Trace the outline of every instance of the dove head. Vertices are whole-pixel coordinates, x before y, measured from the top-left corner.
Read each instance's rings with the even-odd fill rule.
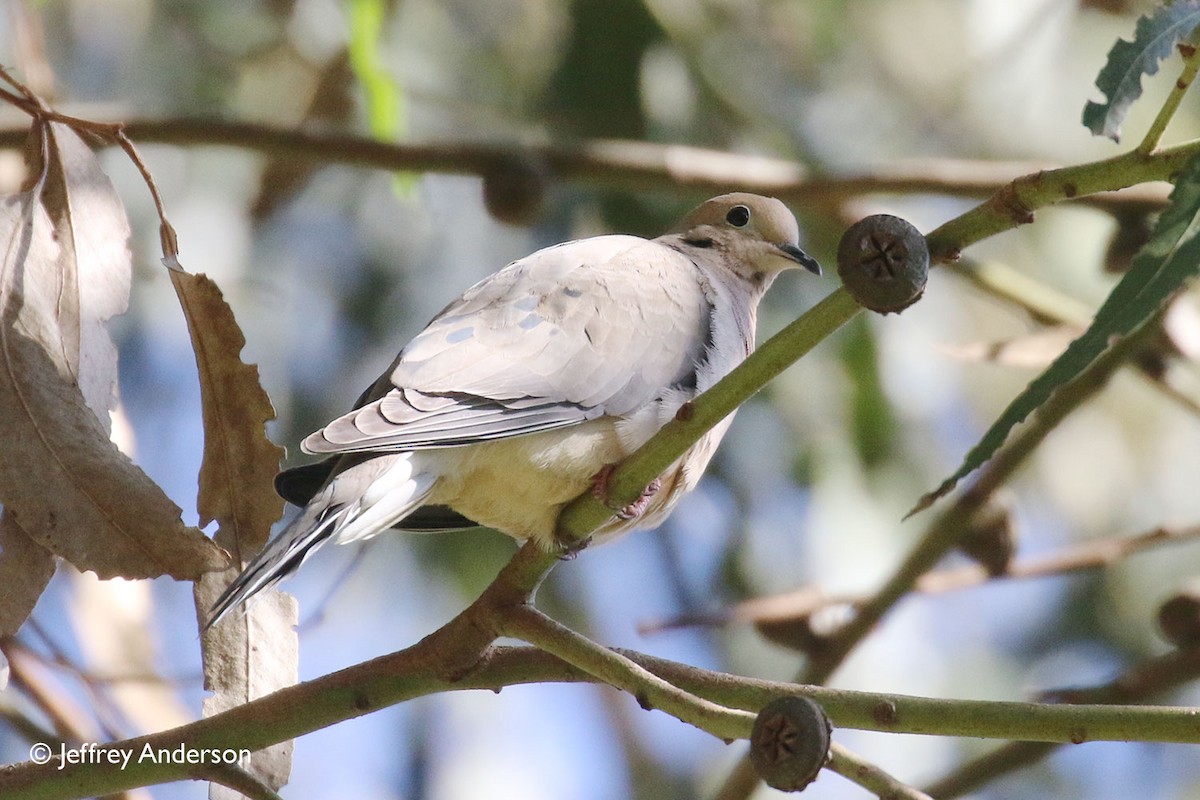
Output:
[[[673,232],[688,248],[714,251],[727,266],[755,283],[766,283],[784,269],[800,266],[817,275],[822,274],[818,262],[798,247],[799,230],[795,218],[785,205],[777,199],[748,193],[731,193],[712,198],[690,212]]]

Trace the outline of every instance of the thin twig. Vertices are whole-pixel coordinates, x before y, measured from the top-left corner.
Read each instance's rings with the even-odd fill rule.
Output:
[[[164,204],[153,177],[125,130],[124,124],[119,122],[101,122],[67,115],[51,109],[0,65],[0,78],[19,90],[25,97],[19,97],[0,89],[0,97],[29,114],[37,121],[61,123],[77,131],[83,131],[99,136],[112,142],[121,148],[139,172],[150,193],[160,220],[160,240],[165,265],[172,269],[179,269],[177,234],[167,218]]]
[[[238,792],[250,800],[283,800],[279,794],[256,775],[236,764],[206,764],[197,770],[196,777],[218,784]]]
[[[1184,66],[1170,93],[1161,107],[1143,139],[1134,152],[1143,155],[1150,155],[1158,145],[1167,127],[1200,69],[1200,57],[1194,40],[1190,42],[1177,44],[1177,48],[1183,58]]]
[[[876,765],[835,742],[831,746],[829,762],[827,768],[873,793],[882,800],[932,800],[929,795],[896,779]]]
[[[133,163],[141,175],[152,197],[160,222],[160,244],[163,256],[163,263],[168,269],[181,270],[178,260],[179,249],[177,233],[167,218],[163,200],[151,173],[123,128],[119,126],[112,136]]]
[[[530,605],[507,608],[499,617],[497,625],[502,634],[522,639],[558,657],[604,682],[632,694],[645,710],[658,709],[726,741],[748,737],[755,715],[739,710],[733,710],[685,692],[617,652],[601,646],[555,621]]]
[[[1200,525],[1179,528],[1163,527],[1132,536],[1104,538],[1076,543],[1047,554],[1020,558],[1011,563],[1005,573],[993,574],[979,564],[935,570],[923,574],[913,585],[913,591],[930,594],[955,591],[978,586],[993,580],[1016,580],[1049,577],[1113,565],[1139,552],[1165,545],[1188,543],[1200,537]],[[829,605],[859,606],[867,600],[861,595],[830,596],[815,587],[803,587],[793,591],[750,599],[714,612],[684,615],[667,620],[639,625],[639,633],[646,634],[690,626],[717,626],[735,622],[774,622],[804,618]]]

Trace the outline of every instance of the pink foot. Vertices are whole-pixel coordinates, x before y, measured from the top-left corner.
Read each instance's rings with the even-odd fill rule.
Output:
[[[594,497],[616,512],[616,516],[624,520],[635,519],[644,512],[654,494],[661,488],[661,480],[656,478],[644,488],[639,498],[632,503],[623,507],[612,506],[609,495],[611,477],[616,468],[617,464],[609,464],[600,469],[593,478],[593,486],[592,493]]]

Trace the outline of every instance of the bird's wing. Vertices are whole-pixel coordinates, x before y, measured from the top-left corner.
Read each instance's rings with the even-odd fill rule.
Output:
[[[710,302],[696,266],[684,255],[664,245],[630,236],[602,236],[547,248],[515,263],[475,285],[434,319],[403,351],[360,408],[339,418],[305,440],[303,448],[312,453],[391,451],[462,445],[568,426],[604,415],[625,416],[661,395],[666,388],[690,385],[709,345]]]

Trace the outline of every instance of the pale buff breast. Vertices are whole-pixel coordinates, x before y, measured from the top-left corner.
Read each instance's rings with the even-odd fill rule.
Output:
[[[475,521],[520,540],[533,538],[549,550],[555,546],[554,532],[559,513],[566,504],[592,487],[595,474],[605,465],[618,463],[629,454],[617,433],[614,420],[602,418],[562,431],[553,431],[440,451],[437,457],[453,460],[453,469],[445,469],[426,502],[448,506]],[[727,419],[697,442],[689,451],[662,474],[660,487],[641,516],[628,521],[615,517],[595,532],[594,541],[606,540],[635,529],[653,527],[663,522],[684,494],[694,488],[729,424]]]
[[[491,527],[519,540],[534,538],[549,549],[552,545],[557,515],[565,504],[591,487],[593,478],[604,465],[618,462],[625,456],[613,420],[602,418],[561,430],[504,439],[471,446],[440,451],[437,456],[451,461],[454,468],[440,470],[441,475],[427,503],[446,505],[484,526]]]

